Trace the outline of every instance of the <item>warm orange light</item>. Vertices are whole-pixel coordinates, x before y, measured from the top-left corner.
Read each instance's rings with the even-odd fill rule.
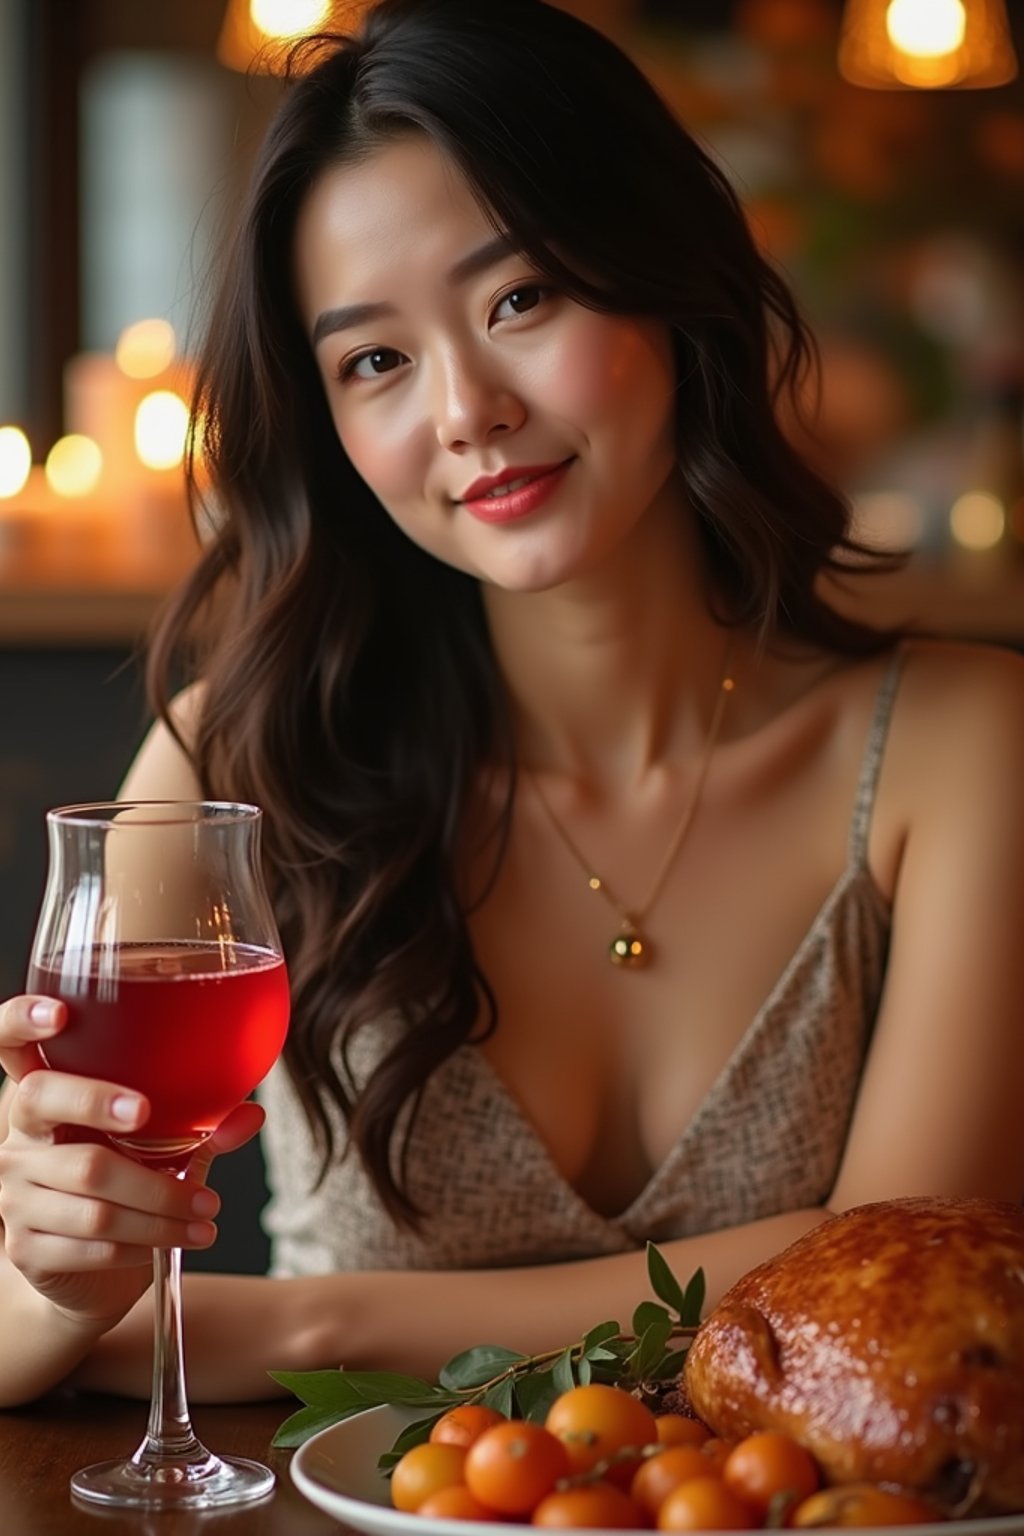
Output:
[[[331,13],[331,0],[249,0],[249,12],[252,22],[267,37],[277,40],[288,40],[311,32],[324,25]]]
[[[58,440],[51,449],[45,462],[45,476],[52,490],[59,495],[71,498],[85,496],[95,489],[102,471],[102,454],[97,442],[84,434],[70,434]]]
[[[115,359],[121,371],[130,377],[139,379],[153,377],[163,372],[173,361],[176,349],[175,329],[165,320],[156,318],[141,320],[125,328],[118,338],[115,350]]]
[[[320,31],[349,32],[357,26],[373,0],[228,0],[217,45],[217,57],[225,66],[245,72],[283,74],[290,46],[304,36]]]
[[[916,88],[989,87],[1004,84],[1017,76],[1017,64],[1003,0],[846,0],[838,58],[841,74],[854,85],[878,88]]]
[[[25,433],[15,425],[0,426],[0,497],[5,499],[17,495],[27,482],[31,466],[31,449]]]
[[[963,45],[966,29],[966,14],[963,0],[889,0],[886,15],[886,31],[893,46],[903,53],[919,59],[937,59],[954,53]]]
[[[134,424],[134,439],[136,452],[140,460],[148,469],[161,470],[174,468],[183,461],[188,428],[189,411],[185,401],[171,390],[157,390],[145,396],[136,410]]]
[[[1002,502],[995,496],[987,492],[975,491],[964,493],[954,504],[950,513],[950,530],[956,543],[969,550],[982,551],[994,548],[1002,540],[1006,527],[1006,513]]]

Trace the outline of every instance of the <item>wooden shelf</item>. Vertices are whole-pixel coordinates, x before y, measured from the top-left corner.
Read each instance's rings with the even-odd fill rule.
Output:
[[[157,606],[195,564],[198,550],[184,514],[177,518],[143,523],[134,529],[108,522],[61,528],[59,537],[43,540],[36,531],[0,520],[0,644],[7,646],[131,646],[142,640]]]

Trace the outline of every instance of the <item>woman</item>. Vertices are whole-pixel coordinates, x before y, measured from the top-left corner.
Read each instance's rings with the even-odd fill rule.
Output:
[[[801,462],[777,428],[772,397],[799,377],[809,349],[787,290],[753,246],[733,193],[627,60],[599,34],[536,0],[382,0],[357,38],[319,44],[272,125],[213,316],[199,394],[218,531],[156,640],[151,673],[160,718],[122,787],[125,798],[251,798],[267,807],[268,864],[295,992],[286,1062],[265,1086],[275,1277],[192,1276],[187,1302],[194,1397],[266,1395],[268,1368],[392,1366],[429,1373],[459,1347],[492,1339],[527,1351],[556,1346],[646,1294],[643,1242],[655,1238],[680,1276],[704,1266],[712,1302],[733,1279],[836,1211],[877,1198],[924,1192],[1019,1198],[1024,1180],[1016,1101],[1024,1063],[1019,1027],[1024,679],[1016,657],[963,646],[902,642],[837,616],[820,583],[851,560],[844,503]],[[210,1244],[217,1201],[196,1175],[180,1185],[126,1162],[94,1134],[145,1122],[146,1104],[117,1086],[29,1071],[33,1042],[62,1027],[61,1005],[22,996],[0,1012],[7,1137],[0,1154],[6,1258],[0,1277],[0,1402],[20,1402],[62,1380],[145,1395],[149,1246]],[[167,674],[191,635],[198,683],[167,706]],[[261,1111],[245,1104],[221,1127],[210,1154],[253,1135]]]

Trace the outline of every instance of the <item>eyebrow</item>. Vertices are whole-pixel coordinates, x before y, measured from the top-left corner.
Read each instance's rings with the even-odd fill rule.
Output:
[[[318,315],[312,330],[312,343],[315,348],[326,336],[396,314],[395,305],[385,302],[365,302],[325,310]],[[500,233],[456,262],[445,275],[445,282],[450,286],[455,286],[485,271],[505,258],[517,248],[509,234]]]

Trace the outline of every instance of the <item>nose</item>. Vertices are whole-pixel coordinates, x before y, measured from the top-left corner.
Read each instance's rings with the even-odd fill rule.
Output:
[[[452,350],[439,362],[436,376],[434,410],[438,440],[442,447],[455,452],[485,444],[493,437],[516,430],[525,421],[526,411],[524,401],[494,360],[482,358],[471,348]]]

